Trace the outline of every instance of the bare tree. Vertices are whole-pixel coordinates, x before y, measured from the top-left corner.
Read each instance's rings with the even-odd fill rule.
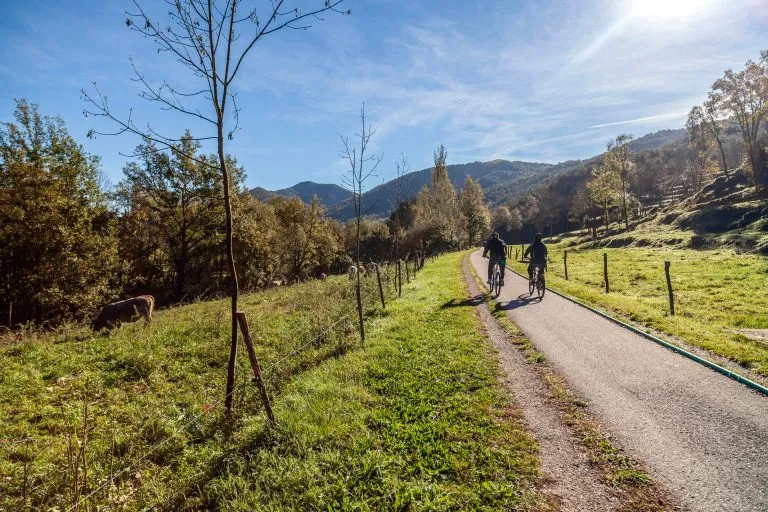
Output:
[[[395,216],[395,224],[393,240],[394,246],[394,258],[396,262],[400,257],[399,248],[401,233],[400,204],[404,196],[409,192],[414,178],[408,176],[410,170],[410,166],[405,155],[401,154],[400,158],[396,164],[395,193],[394,203],[393,207]]]
[[[352,193],[356,221],[355,258],[355,264],[358,265],[360,261],[360,229],[363,212],[363,190],[368,179],[376,176],[376,171],[383,157],[374,153],[367,154],[368,147],[375,132],[366,121],[364,102],[360,110],[361,130],[355,134],[355,139],[351,144],[348,137],[341,136],[343,148],[340,156],[348,162],[350,169],[343,179],[343,183]],[[364,343],[365,337],[362,310],[360,272],[357,272],[356,295],[358,306],[358,314],[361,343]]]
[[[229,268],[231,291],[231,340],[225,406],[228,413],[231,409],[237,342],[237,325],[238,281],[232,245],[232,218],[230,173],[225,161],[225,142],[232,139],[238,128],[239,112],[233,87],[246,58],[256,44],[267,36],[284,29],[307,30],[311,19],[322,20],[321,14],[330,12],[350,14],[337,8],[345,0],[325,0],[320,7],[303,12],[284,0],[270,0],[248,10],[240,6],[243,0],[166,0],[168,17],[165,22],[153,21],[138,1],[134,0],[134,12],[127,12],[126,27],[154,41],[158,54],[167,54],[183,65],[200,85],[198,89],[186,90],[163,80],[160,86],[155,85],[131,63],[142,98],[159,105],[162,110],[189,116],[212,128],[210,134],[193,139],[197,141],[217,141],[218,169],[222,175],[226,225],[225,248]],[[92,91],[80,91],[86,106],[84,114],[108,119],[118,127],[114,132],[89,131],[88,136],[102,135],[135,134],[158,145],[161,149],[170,150],[205,165],[211,165],[184,152],[180,139],[161,134],[148,124],[142,129],[133,118],[132,110],[124,117],[111,109],[107,98],[94,83]]]

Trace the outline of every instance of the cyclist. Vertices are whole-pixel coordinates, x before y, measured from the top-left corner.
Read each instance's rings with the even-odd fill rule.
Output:
[[[534,242],[524,251],[524,258],[530,256],[528,269],[529,281],[533,279],[533,275],[535,267],[539,267],[540,271],[544,272],[546,269],[548,257],[548,250],[546,246],[542,241],[542,233],[536,233]]]
[[[490,254],[488,266],[488,277],[487,284],[491,284],[493,269],[495,262],[499,264],[501,272],[501,286],[504,286],[504,279],[506,264],[506,245],[504,241],[500,239],[498,233],[494,232],[489,239],[483,242],[484,247],[483,256],[484,258],[489,252]]]

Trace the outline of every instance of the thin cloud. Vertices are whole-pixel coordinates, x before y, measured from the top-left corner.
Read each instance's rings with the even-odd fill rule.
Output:
[[[681,119],[687,117],[687,112],[676,112],[672,113],[668,113],[634,119],[598,124],[590,126],[590,129],[594,129],[614,126],[634,124],[644,124],[659,121]]]

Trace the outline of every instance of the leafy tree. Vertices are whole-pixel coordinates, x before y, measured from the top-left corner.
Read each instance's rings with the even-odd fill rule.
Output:
[[[162,253],[173,272],[169,277],[173,282],[173,300],[180,300],[187,295],[191,265],[195,264],[198,284],[210,269],[204,268],[204,259],[222,243],[225,212],[220,199],[222,184],[221,176],[213,165],[209,165],[206,160],[215,161],[215,156],[207,157],[199,155],[200,145],[188,131],[180,138],[179,151],[172,150],[170,155],[158,150],[157,145],[150,140],[137,147],[135,152],[139,159],[127,164],[124,169],[124,179],[117,187],[116,197],[128,216],[141,218],[142,224],[133,228],[156,232],[153,238],[162,242]],[[237,190],[243,188],[244,174],[232,157],[227,156],[231,177]],[[140,261],[133,261],[132,265],[141,265]]]
[[[284,278],[284,272],[281,263],[283,259],[276,249],[285,230],[277,216],[273,204],[261,201],[246,193],[238,196],[236,201],[233,205],[237,220],[234,226],[234,245],[236,260],[241,262],[241,274],[243,287],[253,289],[262,288],[268,286],[270,282]]]
[[[738,122],[747,152],[747,156],[756,182],[760,180],[757,162],[759,147],[757,140],[759,136],[761,123],[768,114],[768,50],[764,50],[758,63],[750,60],[746,62],[744,71],[735,72],[730,69],[726,70],[723,77],[717,80],[713,86],[713,92],[722,98],[723,107],[729,111]]]
[[[280,256],[285,275],[294,280],[300,280],[315,274],[318,267],[329,267],[335,253],[343,252],[343,246],[340,240],[335,239],[330,223],[325,214],[325,209],[315,195],[310,205],[306,205],[298,198],[285,199],[277,198],[271,202],[275,212],[281,231],[274,248]]]
[[[720,121],[723,109],[722,95],[714,92],[710,92],[708,98],[702,106],[694,106],[689,113],[686,126],[688,130],[691,143],[696,149],[703,152],[711,149],[711,143],[713,142],[717,145],[720,156],[722,170],[728,178],[728,166],[723,141],[724,136]]]
[[[488,232],[490,228],[490,213],[484,201],[482,188],[478,182],[467,176],[460,197],[460,206],[466,224],[467,242],[471,246],[480,241],[484,234]]]
[[[377,219],[365,218],[361,220],[360,231],[360,256],[362,262],[378,261],[382,260],[389,253],[392,246],[390,231],[386,222]],[[346,243],[348,251],[353,254],[356,246],[356,237],[355,226],[349,223],[346,228]]]
[[[452,182],[447,172],[447,153],[445,148],[442,144],[434,153],[434,169],[432,173],[432,185],[431,189],[424,186],[417,197],[416,206],[416,215],[414,221],[414,231],[420,238],[423,243],[434,249],[452,248],[460,245],[462,241],[464,218],[460,208],[458,197]]]
[[[628,184],[631,176],[635,169],[635,165],[631,158],[631,150],[629,145],[632,140],[632,136],[628,134],[621,134],[607,144],[607,149],[603,162],[604,172],[615,174],[619,184],[619,191],[625,229],[629,230],[628,221]],[[615,183],[615,179],[611,180],[607,180],[606,183]]]
[[[587,188],[590,199],[595,203],[601,207],[606,231],[607,232],[609,224],[609,210],[618,203],[621,186],[620,178],[613,168],[603,165],[592,171],[592,178],[587,184]]]
[[[40,115],[38,106],[18,99],[14,115],[15,121],[0,124],[0,260],[0,306],[7,315],[4,319],[6,325],[29,321],[40,322],[70,317],[83,317],[113,294],[111,283],[118,267],[116,229],[99,183],[98,158],[88,154],[69,134],[62,120]]]

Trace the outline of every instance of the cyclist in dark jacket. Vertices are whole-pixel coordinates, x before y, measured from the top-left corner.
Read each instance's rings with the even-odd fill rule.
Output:
[[[535,266],[539,266],[542,272],[546,269],[548,258],[548,250],[546,246],[542,241],[542,234],[536,233],[534,242],[525,250],[524,258],[530,256],[528,270],[529,280],[532,279]]]
[[[500,239],[498,233],[493,233],[490,238],[483,243],[484,246],[483,257],[490,253],[488,268],[488,280],[487,282],[490,286],[494,264],[499,262],[501,273],[501,286],[504,286],[504,279],[506,264],[506,245],[504,241]]]

